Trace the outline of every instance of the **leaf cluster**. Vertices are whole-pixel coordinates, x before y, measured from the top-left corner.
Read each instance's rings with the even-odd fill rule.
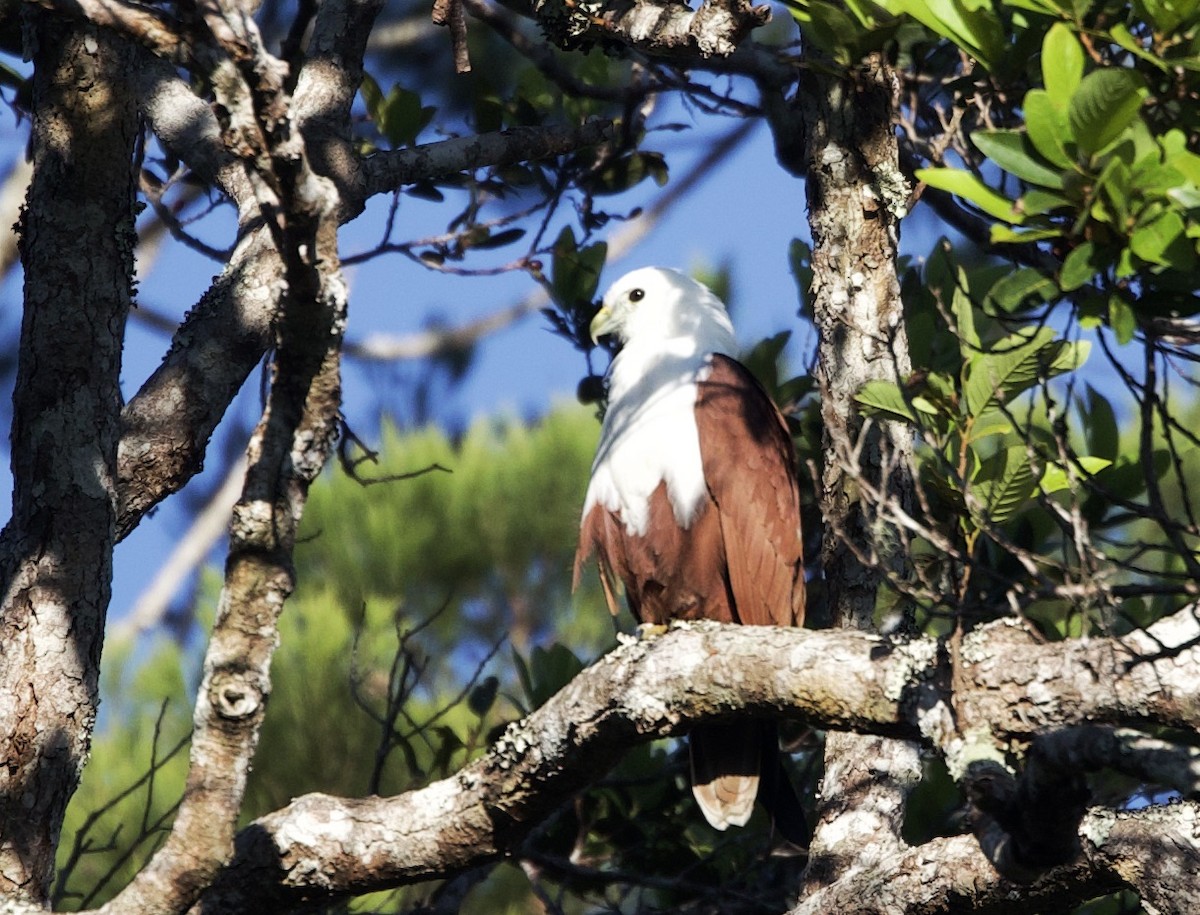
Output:
[[[1021,0],[1001,4],[929,3],[913,0],[896,5],[987,67],[997,88],[1021,100],[1006,116],[1013,124],[991,124],[972,131],[962,167],[942,166],[917,170],[917,177],[931,187],[956,195],[990,220],[993,245],[1038,245],[1051,253],[1053,266],[1027,266],[1025,307],[1066,298],[1074,302],[1085,322],[1109,324],[1122,342],[1130,340],[1141,321],[1160,315],[1189,316],[1200,310],[1194,278],[1200,234],[1200,161],[1194,112],[1179,100],[1192,97],[1200,86],[1200,11],[1195,4],[1161,6]],[[1021,47],[1030,47],[1036,66],[1019,72],[1003,62]]]
[[[1014,605],[1040,621],[1049,635],[1078,634],[1080,625],[1113,629],[1145,621],[1173,608],[1170,599],[1148,605],[1137,596],[1123,601],[1114,592],[1119,585],[1145,581],[1149,570],[1130,561],[1135,539],[1142,550],[1151,534],[1135,520],[1144,513],[1147,485],[1170,478],[1168,449],[1159,442],[1147,463],[1133,430],[1123,431],[1109,395],[1079,379],[1090,352],[1089,340],[1065,338],[1049,324],[1013,322],[1001,303],[1012,287],[1012,275],[992,266],[966,267],[944,243],[923,267],[908,267],[903,283],[914,363],[923,367],[899,383],[872,381],[856,395],[863,413],[877,421],[902,422],[918,436],[917,466],[920,509],[912,550],[920,584],[909,593],[934,619]],[[1068,598],[1062,589],[1081,576],[1103,575],[1107,583],[1083,590],[1088,596]],[[1109,540],[1107,551],[1092,542],[1094,536]]]

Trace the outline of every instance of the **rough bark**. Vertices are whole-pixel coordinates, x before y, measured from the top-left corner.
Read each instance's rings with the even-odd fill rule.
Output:
[[[0,894],[19,893],[44,900],[64,813],[87,754],[98,700],[98,676],[114,541],[121,343],[130,302],[134,243],[134,145],[138,129],[128,52],[96,29],[65,27],[42,14],[35,25],[33,175],[21,224],[21,253],[26,279],[12,437],[13,515],[0,538],[0,732],[4,737],[5,757],[0,769]]]
[[[511,726],[485,755],[450,778],[393,798],[345,799],[308,795],[250,825],[238,838],[236,857],[196,907],[196,912],[279,911],[309,901],[452,875],[505,854],[573,793],[606,771],[636,742],[683,732],[693,723],[742,710],[765,716],[800,718],[819,728],[847,729],[912,740],[946,754],[953,767],[965,767],[975,749],[937,727],[951,701],[949,653],[931,638],[900,642],[853,630],[816,631],[677,623],[667,635],[621,647],[587,669],[538,711]],[[1138,721],[1192,728],[1200,724],[1200,684],[1188,673],[1200,659],[1200,621],[1188,610],[1128,639],[1099,639],[1070,646],[1035,644],[1004,622],[973,633],[956,700],[977,731],[990,721],[993,743],[1026,742],[1050,728],[1099,721]],[[974,837],[955,837],[915,848],[891,845],[815,895],[827,901],[857,899],[865,911],[944,911],[950,903],[987,902],[995,912],[1018,886],[996,874]],[[1170,845],[1196,821],[1192,804],[1119,816],[1093,810],[1078,827],[1085,854],[1081,862],[1047,872],[1032,897],[1036,900],[1082,899],[1122,883],[1154,879],[1141,865],[1135,830],[1146,836],[1161,815],[1168,820],[1155,869],[1172,875],[1175,890],[1200,891],[1200,872],[1188,869],[1196,853],[1196,841]],[[1183,757],[1168,777],[1187,793],[1200,789],[1199,769]],[[1061,701],[1037,689],[1049,677],[1068,685]],[[875,910],[866,906],[867,893],[897,880]],[[800,911],[860,911],[857,906],[806,904]],[[909,895],[919,874],[921,890]]]
[[[256,28],[233,7],[220,4],[207,12],[210,26],[239,66],[222,68],[215,92],[226,114],[225,135],[235,134],[249,144],[247,174],[283,268],[272,382],[264,413],[249,443],[244,491],[233,511],[225,579],[194,710],[189,771],[184,794],[167,840],[130,885],[102,909],[112,915],[179,912],[189,906],[229,857],[270,688],[270,662],[278,641],[277,622],[294,584],[293,548],[309,487],[324,466],[336,440],[340,419],[340,354],[346,316],[346,288],[340,272],[337,243],[340,196],[334,181],[318,176],[309,164],[297,114],[284,85],[282,63],[266,52]]]
[[[854,486],[854,473],[862,472],[889,497],[907,506],[912,502],[911,433],[897,424],[867,427],[858,413],[854,397],[865,383],[875,379],[900,380],[911,370],[895,263],[906,186],[899,169],[897,141],[893,130],[894,76],[882,58],[872,57],[848,72],[807,51],[815,65],[794,100],[803,136],[802,152],[813,241],[811,300],[819,336],[818,375],[824,433],[820,500],[825,526],[820,566],[833,623],[863,629],[874,628],[877,594],[887,571],[901,571],[905,559],[890,533],[873,519],[872,508]],[[871,867],[882,857],[895,856],[905,845],[900,837],[907,795],[922,777],[919,754],[912,744],[850,734],[833,734],[826,739],[826,768],[818,804],[818,820],[811,845],[807,884],[810,889],[826,886],[852,868]]]
[[[754,6],[747,0],[705,0],[695,9],[675,0],[660,0],[628,4],[577,3],[564,0],[533,0],[527,6],[550,38],[563,47],[570,48],[593,42],[624,45],[637,51],[655,56],[684,60],[722,58],[732,55],[752,30],[770,21],[770,7],[765,5]]]

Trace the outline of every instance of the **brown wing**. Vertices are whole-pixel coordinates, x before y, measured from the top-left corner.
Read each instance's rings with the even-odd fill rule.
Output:
[[[614,615],[619,611],[614,585],[617,580],[622,583],[631,612],[640,623],[664,624],[674,619],[713,619],[724,622],[734,621],[726,576],[721,525],[716,506],[706,499],[689,529],[679,528],[666,493],[665,483],[660,483],[650,498],[649,520],[646,536],[630,535],[617,513],[594,505],[583,522],[573,577],[577,586],[585,561],[595,552],[609,608]]]
[[[696,411],[704,475],[717,510],[736,621],[747,624],[802,625],[804,616],[804,581],[797,473],[793,445],[785,421],[764,390],[743,366],[726,356],[714,355],[711,374],[699,387]]]

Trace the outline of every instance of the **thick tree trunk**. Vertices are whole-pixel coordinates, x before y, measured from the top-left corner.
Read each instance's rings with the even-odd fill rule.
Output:
[[[116,449],[119,431],[121,346],[133,279],[136,113],[128,81],[131,71],[127,53],[100,30],[63,27],[39,13],[34,64],[33,176],[20,229],[25,295],[12,433],[13,514],[0,539],[0,732],[5,742],[0,769],[0,895],[22,893],[40,901],[45,898],[63,817],[87,754],[98,701],[98,677],[105,616],[109,600],[115,514]]]
[[[895,264],[899,229],[907,199],[893,126],[893,73],[880,59],[872,59],[840,77],[827,60],[812,69],[797,98],[804,138],[803,158],[813,243],[811,298],[819,334],[819,375],[824,433],[820,502],[825,520],[821,565],[833,623],[862,630],[874,628],[877,593],[886,573],[902,571],[904,556],[879,523],[858,482],[859,475],[888,497],[911,503],[911,433],[898,425],[865,426],[853,400],[861,387],[872,379],[902,380],[911,369]],[[869,864],[876,856],[891,855],[904,844],[900,836],[907,794],[921,777],[919,756],[915,744],[836,732],[827,738],[826,763],[807,880],[809,890],[828,885],[851,869]]]

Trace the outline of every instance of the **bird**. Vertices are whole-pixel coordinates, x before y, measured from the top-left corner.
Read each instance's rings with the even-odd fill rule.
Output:
[[[738,359],[733,327],[724,304],[710,289],[678,270],[646,266],[626,274],[609,287],[589,328],[593,342],[615,336],[618,348],[608,371],[608,400],[584,504],[573,578],[577,588],[586,562],[595,554],[605,601],[615,618],[620,585],[634,618],[642,625],[663,626],[674,620],[712,620],[753,625],[801,626],[804,620],[805,588],[797,467],[793,443],[784,418],[758,381]],[[779,833],[795,846],[803,846],[804,817],[781,762],[776,723],[748,718],[694,725],[688,737],[693,795],[708,822],[718,830],[747,824],[758,798],[768,810]]]

